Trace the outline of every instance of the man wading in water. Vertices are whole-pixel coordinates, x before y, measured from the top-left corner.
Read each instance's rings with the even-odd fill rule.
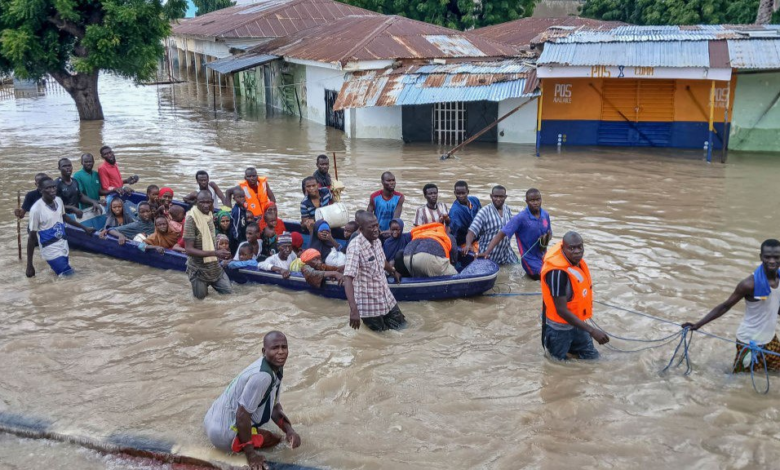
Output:
[[[397,302],[389,288],[385,271],[396,278],[396,282],[400,282],[400,274],[387,262],[379,237],[379,224],[377,218],[369,212],[362,212],[358,218],[359,234],[347,248],[347,257],[343,276],[345,291],[350,309],[349,324],[353,329],[359,329],[361,321],[373,331],[384,331],[388,329],[401,329],[406,326],[406,321],[398,306]]]
[[[605,344],[610,340],[606,334],[585,322],[592,316],[593,295],[592,290],[592,282],[587,263],[583,260],[584,246],[582,237],[576,232],[567,232],[561,243],[554,245],[545,256],[541,273],[543,300],[542,344],[553,358],[565,361],[570,354],[582,359],[596,359],[600,356],[593,344],[593,338],[600,344]]]
[[[192,286],[193,295],[200,300],[207,296],[209,286],[213,287],[219,294],[231,294],[232,290],[229,279],[219,263],[219,259],[226,260],[230,258],[230,251],[222,249],[217,249],[215,243],[215,229],[213,219],[213,200],[210,191],[202,191],[197,194],[196,205],[187,214],[184,226],[184,234],[185,250],[188,257],[187,264],[187,273]]]
[[[736,337],[741,344],[737,344],[737,352],[733,367],[733,372],[741,372],[749,370],[752,357],[749,345],[752,341],[760,348],[780,354],[780,342],[775,334],[780,308],[780,277],[777,272],[780,267],[780,240],[768,239],[762,243],[760,250],[761,264],[752,275],[742,280],[728,299],[717,306],[696,323],[685,322],[681,327],[696,330],[725,314],[741,300],[745,299],[745,316],[737,330]],[[769,370],[780,370],[780,356],[764,354],[766,365]],[[759,361],[753,369],[764,370],[764,361]]]
[[[262,352],[263,356],[245,369],[230,383],[221,395],[212,405],[204,418],[204,425],[207,436],[214,446],[225,452],[244,453],[251,469],[266,469],[265,457],[258,452],[259,449],[273,447],[281,441],[280,437],[260,427],[272,420],[285,434],[286,440],[293,449],[301,445],[301,438],[294,430],[279,401],[283,369],[288,357],[288,345],[286,336],[277,330],[264,335]]]

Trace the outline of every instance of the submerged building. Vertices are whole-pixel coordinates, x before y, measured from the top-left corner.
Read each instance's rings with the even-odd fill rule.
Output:
[[[453,144],[461,142],[497,119],[501,114],[530,100],[535,101],[506,119],[504,128],[497,128],[480,136],[481,141],[534,143],[536,112],[535,94],[536,82],[532,67],[514,58],[516,51],[512,47],[477,37],[467,37],[461,32],[397,16],[360,16],[342,18],[314,28],[251,48],[246,53],[208,64],[222,73],[236,73],[238,91],[249,100],[322,124],[344,130],[347,136],[358,138],[380,138]]]
[[[537,64],[543,94],[541,144],[669,147],[690,148],[746,148],[742,134],[754,132],[759,123],[780,128],[780,120],[764,121],[774,107],[773,98],[780,90],[780,82],[772,69],[780,69],[780,63],[776,59],[780,37],[777,26],[622,26],[609,30],[592,31],[584,30],[549,38],[543,45]],[[752,150],[777,150],[776,144],[753,145]]]

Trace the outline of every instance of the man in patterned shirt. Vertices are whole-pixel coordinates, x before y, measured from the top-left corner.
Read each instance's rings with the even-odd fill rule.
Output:
[[[402,329],[407,324],[388,285],[385,271],[395,278],[400,283],[400,275],[386,260],[379,237],[379,224],[375,215],[367,211],[358,216],[359,234],[348,246],[346,263],[343,275],[345,289],[350,309],[350,326],[355,329],[359,329],[361,320],[369,328],[374,331],[384,331],[388,329]]]
[[[491,204],[484,207],[477,213],[469,228],[465,246],[462,250],[464,257],[467,253],[468,249],[476,238],[482,241],[479,245],[480,254],[484,253],[487,249],[490,241],[513,219],[511,209],[505,203],[507,195],[505,186],[497,185],[492,188],[491,195]],[[500,265],[517,263],[517,257],[511,247],[509,238],[503,238],[493,249],[489,256],[491,260]]]
[[[414,226],[424,225],[429,223],[438,222],[443,224],[447,224],[449,220],[448,209],[445,203],[438,202],[438,187],[432,183],[428,183],[423,188],[423,194],[426,200],[426,204],[417,208],[414,222]]]

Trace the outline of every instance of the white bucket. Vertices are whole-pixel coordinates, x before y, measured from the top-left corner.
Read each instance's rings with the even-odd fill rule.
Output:
[[[328,206],[317,208],[315,211],[315,220],[318,221],[324,219],[331,228],[336,228],[343,227],[350,221],[349,213],[344,203],[335,203]]]

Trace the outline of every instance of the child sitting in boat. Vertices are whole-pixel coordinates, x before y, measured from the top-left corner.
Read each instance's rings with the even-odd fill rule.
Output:
[[[157,216],[155,219],[155,229],[153,234],[142,241],[145,246],[141,247],[145,250],[148,248],[156,249],[158,253],[163,254],[167,248],[180,252],[186,251],[177,244],[180,234],[170,228],[167,218],[163,216]]]
[[[242,244],[237,253],[238,260],[235,259],[228,264],[228,268],[232,269],[236,269],[257,268],[258,265],[253,253],[252,247],[247,244]]]
[[[172,205],[169,210],[168,223],[169,221],[169,228],[174,231],[179,233],[181,235],[183,232],[183,224],[186,213],[183,207],[176,205]]]
[[[301,259],[304,264],[301,271],[307,283],[316,288],[321,288],[327,279],[337,280],[340,286],[343,282],[343,273],[344,267],[329,266],[323,262],[320,252],[310,247],[301,254]]]
[[[265,257],[269,257],[275,255],[278,251],[278,235],[271,226],[267,226],[262,230],[261,243],[261,256]]]
[[[234,260],[239,260],[239,250],[244,246],[248,246],[252,249],[254,258],[261,254],[261,243],[259,240],[260,235],[258,225],[253,223],[246,226],[246,241],[242,242],[235,253]]]
[[[290,278],[290,266],[297,257],[293,252],[292,247],[293,242],[291,234],[285,233],[278,237],[277,248],[278,246],[278,253],[274,254],[258,264],[258,268],[263,270],[272,271],[281,274],[284,279]]]
[[[254,221],[248,217],[252,214],[247,212],[246,207],[246,195],[241,191],[233,193],[234,205],[230,213],[230,226],[229,233],[230,249],[231,253],[235,253],[239,245],[246,240],[246,229],[248,225]]]
[[[120,226],[129,224],[135,221],[131,211],[127,210],[121,198],[115,198],[111,200],[109,213],[107,215],[104,229],[98,234],[104,238],[108,230]]]

